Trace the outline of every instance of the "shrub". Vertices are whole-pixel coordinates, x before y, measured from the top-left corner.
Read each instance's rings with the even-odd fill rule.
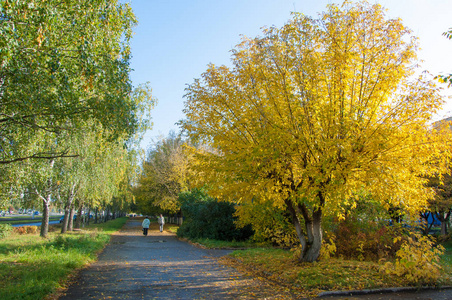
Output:
[[[254,232],[253,240],[258,243],[269,243],[275,246],[284,247],[298,247],[300,243],[296,234],[295,229],[291,222],[289,213],[267,202],[261,203],[255,201],[252,203],[248,203],[238,206],[235,213],[238,217],[238,226],[244,226],[251,225]]]
[[[184,216],[184,221],[177,232],[178,236],[190,238],[194,239],[199,238],[205,238],[219,240],[230,241],[234,240],[238,241],[247,239],[253,234],[249,227],[241,228],[236,228],[234,215],[235,209],[234,204],[226,202],[220,202],[207,196],[205,193],[199,190],[194,190],[180,195],[181,209]]]
[[[26,228],[22,226],[20,227],[16,227],[13,229],[14,233],[16,233],[20,235],[26,234]]]
[[[34,234],[38,232],[38,227],[36,226],[22,226],[20,227],[15,227],[14,229],[14,233],[16,233],[20,235],[29,234]]]
[[[322,241],[322,246],[320,250],[320,260],[327,259],[328,259],[334,256],[337,250],[336,244],[334,242],[334,235],[330,236],[326,231],[324,235],[325,236],[323,240]]]
[[[380,269],[386,273],[405,277],[410,283],[419,285],[424,284],[435,284],[441,275],[441,266],[437,263],[440,261],[440,257],[444,252],[444,247],[440,245],[434,247],[434,242],[426,236],[422,236],[416,232],[412,237],[408,237],[403,243],[401,247],[397,252],[397,258],[395,262],[396,263],[388,262]],[[399,242],[401,238],[396,238],[394,242]]]
[[[400,239],[397,243],[393,243],[394,238],[405,235],[403,229],[397,226],[390,227],[381,225],[375,222],[370,222],[366,223],[355,219],[347,219],[347,220],[340,222],[335,231],[335,237],[334,242],[336,246],[336,255],[348,259],[352,259],[377,261],[383,258],[391,258],[395,257],[396,253],[400,248],[402,242]]]
[[[38,232],[38,227],[36,226],[24,226],[26,230],[26,233],[29,234],[34,234]]]
[[[8,224],[0,224],[0,238],[4,238],[10,236],[10,235],[13,231],[13,229],[12,225]]]

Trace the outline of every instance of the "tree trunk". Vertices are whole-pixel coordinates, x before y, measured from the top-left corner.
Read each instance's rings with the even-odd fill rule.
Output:
[[[50,194],[49,194],[47,199],[42,199],[43,203],[42,220],[41,225],[40,236],[45,238],[46,237],[47,237],[49,226],[49,208],[50,198]]]
[[[322,212],[320,208],[314,211],[311,221],[306,223],[306,229],[308,233],[308,246],[306,250],[303,254],[302,260],[308,262],[313,262],[317,260],[320,255],[320,251],[323,237],[321,225]]]
[[[99,223],[98,222],[98,207],[96,207],[95,212],[95,224]]]
[[[67,199],[65,207],[65,212],[62,229],[61,228],[61,233],[65,233],[68,229],[68,226],[71,219],[70,218],[70,210],[72,206],[73,202],[73,200],[75,197],[76,193],[76,189],[77,183],[74,183],[70,189],[69,190]]]
[[[442,236],[446,236],[447,234],[447,224],[445,222],[441,222],[441,234]]]
[[[73,219],[74,213],[74,209],[71,205],[69,216],[68,225],[68,231],[73,231]]]
[[[299,260],[305,262],[313,262],[317,260],[319,256],[322,242],[322,232],[321,225],[322,211],[320,208],[314,211],[311,218],[309,215],[309,212],[307,208],[304,204],[296,206],[289,200],[284,201],[292,218],[292,223],[294,226],[302,248]],[[299,220],[299,214],[304,218],[307,237],[303,233],[301,224]]]
[[[75,228],[79,229],[81,228],[81,224],[83,216],[83,201],[79,200],[79,204],[78,209],[76,221]]]
[[[64,217],[62,225],[61,232],[63,234],[67,232],[69,221],[70,214],[70,210],[68,206],[65,206],[64,213]]]
[[[48,233],[49,225],[49,205],[51,200],[52,186],[52,181],[50,177],[47,181],[47,192],[44,192],[45,196],[41,194],[36,190],[35,191],[38,196],[42,199],[43,203],[41,228],[40,232],[40,236],[46,238]],[[52,169],[54,165],[54,159],[50,159],[50,168]],[[33,217],[34,215],[34,210],[33,212]]]
[[[87,217],[87,225],[90,225],[90,222],[91,210],[90,206],[88,206]]]
[[[441,235],[445,236],[446,235],[448,234],[447,229],[447,224],[450,218],[451,212],[450,210],[446,212],[443,211],[439,212],[436,213],[438,219],[441,223]]]

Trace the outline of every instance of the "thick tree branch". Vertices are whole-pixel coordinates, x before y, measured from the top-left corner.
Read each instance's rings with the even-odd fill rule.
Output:
[[[65,153],[54,154],[50,153],[45,154],[45,153],[34,154],[30,156],[21,157],[9,160],[0,160],[0,165],[4,165],[17,162],[24,161],[30,159],[46,159],[65,158],[72,158],[79,157],[78,153],[73,155],[68,155],[66,151]]]

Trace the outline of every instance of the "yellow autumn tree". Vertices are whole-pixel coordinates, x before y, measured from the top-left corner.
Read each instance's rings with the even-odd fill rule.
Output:
[[[147,156],[142,165],[142,171],[139,177],[137,186],[135,190],[136,200],[139,211],[146,214],[155,214],[164,211],[172,213],[179,211],[181,205],[178,201],[179,193],[187,190],[187,167],[189,158],[184,151],[184,146],[187,142],[179,135],[171,131],[168,136],[159,140],[151,147],[148,150]]]
[[[346,208],[353,208],[356,192],[364,190],[385,205],[394,205],[412,212],[425,205],[431,191],[425,187],[422,175],[444,172],[450,156],[449,138],[439,138],[433,131],[442,129],[429,127],[432,117],[441,107],[444,101],[439,95],[434,83],[422,77],[412,80],[416,60],[416,40],[400,20],[387,19],[383,8],[377,4],[345,2],[342,6],[331,5],[316,19],[295,13],[284,27],[264,29],[263,36],[251,39],[246,38],[233,50],[232,67],[210,65],[205,73],[187,88],[185,107],[186,120],[182,124],[189,135],[211,145],[217,152],[197,152],[195,168],[203,184],[209,184],[211,195],[223,199],[230,199],[243,204],[270,201],[274,207],[287,209],[291,216],[302,248],[299,260],[312,262],[318,259],[322,241],[322,216],[333,213],[340,216]]]

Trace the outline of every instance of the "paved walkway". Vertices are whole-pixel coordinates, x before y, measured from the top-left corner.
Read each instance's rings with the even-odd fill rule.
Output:
[[[58,299],[62,300],[87,299],[215,299],[290,299],[288,292],[277,292],[271,287],[256,279],[242,275],[232,268],[218,264],[214,258],[225,255],[230,252],[226,250],[207,250],[198,248],[187,243],[178,240],[174,234],[151,229],[147,237],[142,235],[140,221],[130,219],[120,232],[112,236],[111,242],[100,255],[98,261],[83,271],[72,286]]]
[[[59,298],[60,300],[93,299],[192,299],[299,299],[283,288],[272,286],[262,281],[242,274],[232,268],[218,263],[216,258],[228,254],[228,250],[207,250],[198,248],[187,243],[178,240],[173,233],[165,232],[161,233],[157,230],[158,225],[153,223],[148,237],[143,236],[141,230],[141,221],[131,219],[126,224],[123,229],[113,236],[110,243],[101,254],[98,261],[82,271],[72,286]],[[330,299],[341,300],[414,299],[421,300],[436,299],[441,300],[452,299],[452,290],[432,290],[418,293],[409,292],[348,296],[322,297],[316,299]]]

